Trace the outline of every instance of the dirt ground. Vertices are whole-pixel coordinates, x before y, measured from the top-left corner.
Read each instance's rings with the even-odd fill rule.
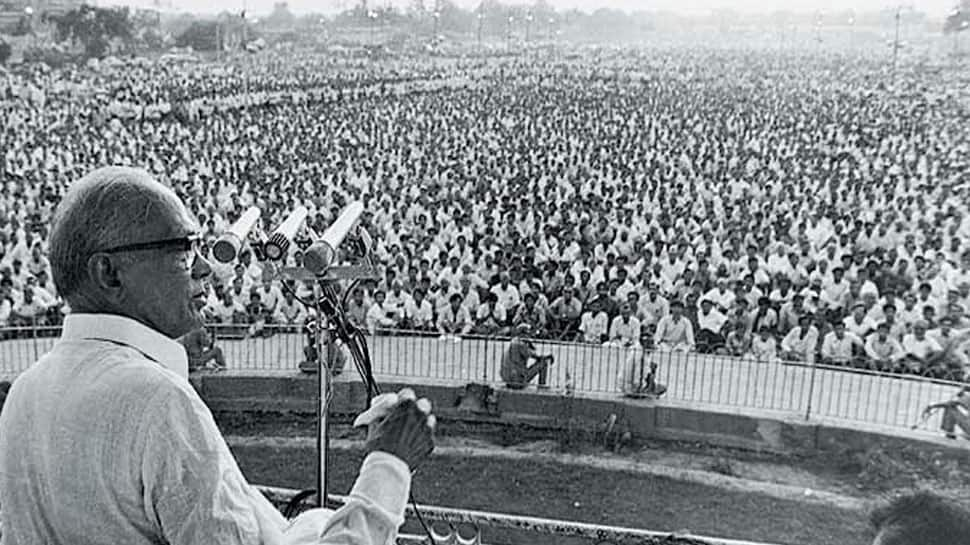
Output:
[[[870,537],[861,512],[820,505],[809,504],[671,479],[621,471],[587,468],[577,471],[575,466],[542,460],[518,460],[513,464],[502,464],[488,459],[448,454],[437,454],[415,477],[414,494],[420,503],[664,531],[687,531],[697,534],[793,545],[868,545]],[[250,481],[300,489],[313,487],[315,451],[311,448],[241,446],[233,449],[244,473]],[[362,459],[362,451],[340,449],[333,456],[331,489],[339,494],[349,491]]]
[[[940,453],[913,448],[888,452],[876,449],[810,456],[784,455],[718,447],[696,442],[668,441],[640,441],[606,445],[599,435],[577,431],[569,434],[520,426],[502,426],[444,420],[439,420],[438,437],[439,445],[461,446],[553,452],[570,462],[617,470],[635,470],[635,466],[646,465],[656,468],[672,468],[680,473],[708,474],[711,484],[724,485],[720,476],[761,484],[765,490],[771,490],[771,484],[786,489],[798,489],[804,501],[819,501],[844,507],[857,508],[912,488],[930,488],[957,499],[970,501],[970,464],[945,459]],[[308,415],[250,414],[246,415],[222,414],[216,416],[227,436],[312,437],[315,433],[315,419]],[[330,437],[337,439],[355,439],[359,434],[348,426],[349,420],[335,417]],[[664,471],[651,471],[664,476]]]
[[[684,531],[704,535],[790,545],[868,545],[871,541],[866,512],[876,502],[898,491],[920,486],[949,487],[957,497],[970,481],[964,469],[937,463],[926,453],[850,453],[832,458],[792,457],[717,448],[695,443],[649,442],[606,447],[593,435],[575,434],[570,436],[525,428],[443,422],[438,434],[438,450],[414,479],[415,495],[421,503],[673,532]],[[311,417],[270,415],[216,415],[243,470],[251,482],[300,489],[314,487],[314,421]],[[360,433],[338,420],[332,432],[332,493],[347,493],[362,458]]]

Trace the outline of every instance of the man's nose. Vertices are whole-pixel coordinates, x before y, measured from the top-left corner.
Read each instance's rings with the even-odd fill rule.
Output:
[[[197,280],[204,280],[209,278],[212,274],[212,270],[209,262],[202,254],[197,252],[193,263],[192,272],[192,277]]]

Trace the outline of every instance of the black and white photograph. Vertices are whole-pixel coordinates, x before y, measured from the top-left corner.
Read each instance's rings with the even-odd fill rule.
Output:
[[[0,0],[0,545],[970,545],[970,0]]]

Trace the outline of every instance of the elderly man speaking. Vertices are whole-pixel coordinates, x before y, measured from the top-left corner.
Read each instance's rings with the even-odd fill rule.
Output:
[[[410,487],[410,471],[426,459],[433,449],[433,417],[428,403],[406,392],[369,426],[366,457],[348,503],[335,513],[316,510],[289,524],[258,491],[246,482],[206,406],[188,382],[185,350],[174,340],[201,325],[209,265],[197,250],[197,226],[176,194],[140,170],[108,166],[93,172],[70,187],[57,209],[50,237],[50,259],[55,285],[72,309],[55,347],[15,381],[0,418],[0,498],[3,544],[273,544],[278,543],[385,544],[394,538],[401,522]]]

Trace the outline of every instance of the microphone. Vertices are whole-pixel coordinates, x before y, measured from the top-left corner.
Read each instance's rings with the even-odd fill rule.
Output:
[[[283,222],[272,234],[264,246],[264,254],[268,260],[278,261],[283,259],[286,254],[293,239],[305,221],[308,215],[308,209],[303,206],[297,206]]]
[[[261,211],[255,206],[249,208],[229,229],[226,233],[222,234],[217,240],[213,246],[212,250],[214,258],[221,263],[229,263],[235,260],[241,248],[244,241],[251,231],[260,217]]]
[[[338,217],[326,230],[320,239],[312,244],[306,251],[304,255],[304,267],[315,275],[320,275],[333,265],[337,258],[337,250],[350,231],[356,224],[363,213],[364,207],[360,201],[355,201],[346,206]]]

